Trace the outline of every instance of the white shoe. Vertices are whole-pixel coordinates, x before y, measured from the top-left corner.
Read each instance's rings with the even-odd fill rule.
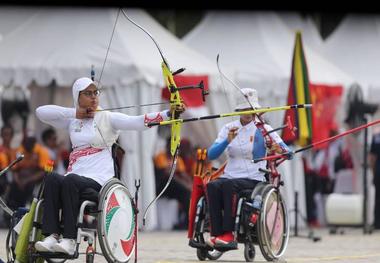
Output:
[[[39,241],[35,243],[35,248],[37,251],[44,252],[54,252],[54,245],[58,244],[58,240],[56,238],[54,234],[49,235],[51,236],[46,237],[43,241]]]
[[[76,246],[76,242],[74,239],[62,238],[60,242],[55,244],[53,248],[55,252],[61,252],[69,255],[73,255],[75,251]]]

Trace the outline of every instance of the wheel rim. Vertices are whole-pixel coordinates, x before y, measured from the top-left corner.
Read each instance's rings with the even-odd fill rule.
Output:
[[[107,260],[113,262],[128,262],[134,250],[135,242],[135,234],[134,232],[135,222],[132,199],[128,190],[121,182],[113,182],[106,186],[100,197],[99,205],[100,211],[98,223],[99,241],[103,253]]]
[[[280,193],[275,188],[271,187],[271,189],[266,192],[261,212],[258,230],[259,234],[260,247],[265,257],[271,259],[276,259],[282,256],[286,249],[289,237],[289,227],[287,218],[287,211],[284,203]]]

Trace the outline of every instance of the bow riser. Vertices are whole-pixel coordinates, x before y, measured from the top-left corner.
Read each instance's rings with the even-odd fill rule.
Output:
[[[169,68],[165,62],[163,61],[161,67],[162,65],[162,70],[164,79],[167,86],[170,92],[170,102],[171,106],[180,106],[181,104],[181,98],[175,82],[172,74]],[[180,142],[180,136],[181,128],[182,124],[179,122],[174,122],[171,127],[171,153],[173,157],[176,151],[176,150],[179,146]],[[173,120],[178,118],[179,117],[175,110],[171,110],[171,119]]]

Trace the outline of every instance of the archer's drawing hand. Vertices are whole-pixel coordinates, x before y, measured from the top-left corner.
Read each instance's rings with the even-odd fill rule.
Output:
[[[76,114],[76,118],[79,119],[94,118],[95,112],[96,111],[91,108],[85,108],[79,107],[78,109],[77,107]]]
[[[228,138],[227,139],[229,144],[237,135],[238,133],[238,127],[233,127],[231,128],[230,129],[228,134]]]

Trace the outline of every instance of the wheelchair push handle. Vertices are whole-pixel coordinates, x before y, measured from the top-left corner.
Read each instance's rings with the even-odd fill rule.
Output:
[[[1,176],[9,170],[9,169],[22,160],[23,160],[24,156],[25,155],[21,154],[19,155],[18,155],[17,159],[13,160],[8,166],[1,171],[0,172],[0,176]]]

